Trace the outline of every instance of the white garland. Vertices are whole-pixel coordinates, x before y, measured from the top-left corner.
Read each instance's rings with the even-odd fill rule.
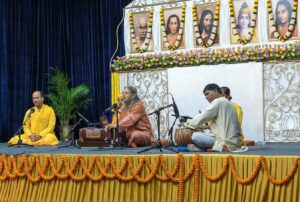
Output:
[[[165,27],[164,14],[164,10],[162,7],[160,10],[160,14],[161,26],[162,36],[163,42],[165,46],[166,47],[170,50],[176,50],[179,46],[181,42],[183,33],[184,31],[185,13],[185,11],[186,7],[184,3],[182,6],[182,11],[180,23],[179,31],[174,45],[172,47],[170,44],[167,38],[166,30]]]
[[[280,41],[284,42],[289,39],[292,35],[293,30],[294,31],[296,24],[297,13],[298,5],[298,0],[294,0],[293,3],[293,9],[291,17],[291,21],[289,23],[288,30],[285,34],[284,36],[281,36],[277,29],[276,25],[275,24],[274,18],[271,1],[269,0],[267,0],[268,10],[270,23],[271,25],[271,33],[274,33],[274,37],[278,38]]]
[[[257,16],[258,6],[258,0],[254,0],[254,6],[252,15],[252,19],[250,25],[250,30],[244,39],[242,39],[240,35],[239,30],[237,27],[236,21],[235,18],[233,4],[233,0],[230,0],[229,2],[230,10],[231,28],[233,33],[232,33],[237,39],[241,44],[246,44],[250,42],[251,41],[254,34],[255,29],[256,25]]]
[[[140,53],[146,52],[148,49],[152,35],[152,31],[153,17],[153,10],[150,10],[150,14],[148,26],[147,31],[146,38],[144,42],[141,47],[138,47],[138,45],[135,33],[133,22],[133,13],[131,12],[129,13],[130,27],[130,34],[132,42],[133,48],[135,50],[139,52]]]
[[[192,10],[193,12],[193,24],[195,36],[197,41],[199,45],[204,47],[208,47],[212,46],[217,35],[217,30],[219,21],[220,5],[220,1],[217,1],[216,4],[216,9],[214,15],[214,19],[212,31],[209,40],[205,44],[201,36],[198,25],[198,21],[196,9],[196,5],[194,3],[193,6]]]

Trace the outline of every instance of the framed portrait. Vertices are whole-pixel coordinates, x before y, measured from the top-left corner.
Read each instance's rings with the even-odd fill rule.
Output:
[[[275,25],[276,29],[280,36],[284,36],[288,31],[290,23],[295,20],[295,23],[294,29],[291,33],[291,38],[299,38],[298,28],[297,24],[297,20],[296,20],[298,18],[297,14],[299,14],[299,9],[295,14],[296,19],[292,20],[293,18],[292,14],[293,12],[293,0],[271,0],[273,15]],[[271,18],[268,18],[269,22],[268,23],[268,31],[269,39],[272,40],[278,40],[278,38],[274,35],[276,35],[274,30],[272,30],[272,23],[270,19]]]
[[[205,4],[200,4],[196,5],[197,21],[198,26],[196,29],[194,26],[194,46],[197,47],[201,47],[201,45],[198,40],[197,37],[199,36],[202,40],[203,44],[207,44],[213,32],[214,22],[214,17],[216,9],[216,3],[203,3]],[[219,22],[216,28],[216,33],[213,40],[212,45],[219,45]],[[200,34],[196,34],[197,31]]]
[[[164,41],[164,36],[166,36],[166,39],[168,43],[171,47],[176,45],[175,44],[179,37],[180,39],[180,40],[178,48],[185,48],[185,39],[184,28],[184,24],[181,24],[181,22],[182,8],[180,7],[176,8],[164,9],[164,16],[165,28],[163,31],[161,28],[161,46],[162,50],[170,50],[167,46],[166,48],[166,44]],[[166,31],[165,32],[165,33],[162,32]],[[180,37],[181,34],[181,39]]]
[[[151,23],[149,23],[150,17],[150,12],[148,11],[143,11],[145,12],[141,12],[133,13],[132,16],[133,26],[133,30],[131,30],[130,37],[131,54],[132,53],[137,53],[139,48],[140,49],[144,49],[146,53],[147,52],[150,52],[154,50],[153,42],[152,27]]]
[[[250,32],[251,30],[251,21],[253,20],[254,16],[253,17],[254,1],[252,0],[235,0],[233,1],[234,15],[238,33],[240,39],[245,39],[249,37],[250,37],[249,31]],[[257,23],[255,23],[255,27],[253,31],[253,35],[249,43],[253,43],[258,42],[258,40]],[[240,43],[236,34],[235,36],[231,27],[231,29],[231,42],[232,44],[236,44]]]

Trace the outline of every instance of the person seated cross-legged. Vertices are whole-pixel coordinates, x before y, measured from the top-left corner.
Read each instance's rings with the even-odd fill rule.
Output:
[[[24,121],[27,120],[23,128],[24,132],[21,136],[22,143],[24,143],[36,146],[49,145],[49,146],[53,145],[57,145],[59,143],[54,131],[56,120],[55,114],[53,109],[49,106],[44,103],[44,97],[42,91],[34,91],[32,96],[34,107],[28,110],[27,111],[24,118]],[[9,140],[8,144],[11,145],[17,144],[19,139],[18,134]],[[28,116],[29,118],[27,121]]]
[[[155,141],[150,122],[146,111],[143,102],[139,98],[137,94],[137,89],[129,86],[125,88],[123,92],[124,96],[123,101],[123,105],[120,111],[120,118],[118,123],[119,127],[119,134],[123,134],[123,138],[128,145],[132,147],[137,147],[155,145],[156,141]],[[107,130],[109,130],[117,127],[117,124],[110,124],[104,128]]]
[[[195,129],[201,132],[194,132],[192,136],[192,140],[195,145],[189,147],[192,151],[194,146],[198,147],[201,149],[207,149],[212,147],[212,151],[237,151],[241,152],[247,150],[247,147],[242,145],[240,130],[240,126],[237,115],[234,108],[230,102],[226,98],[222,97],[222,93],[220,87],[216,84],[209,84],[204,88],[203,92],[206,98],[210,104],[203,112],[184,124],[183,125],[190,128]],[[200,131],[206,129],[205,123],[209,123],[210,133]]]

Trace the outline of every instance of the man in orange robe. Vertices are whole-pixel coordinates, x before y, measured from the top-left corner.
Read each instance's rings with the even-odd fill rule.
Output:
[[[118,125],[119,125],[119,132],[125,132],[123,136],[129,146],[134,147],[147,146],[154,145],[155,141],[150,122],[145,109],[143,102],[138,97],[136,88],[130,86],[125,88],[123,93],[124,95],[122,110],[120,112],[120,117]],[[116,124],[109,124],[106,128],[106,130],[118,127]]]

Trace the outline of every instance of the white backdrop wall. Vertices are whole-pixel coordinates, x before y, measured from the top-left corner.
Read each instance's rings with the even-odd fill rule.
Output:
[[[206,107],[208,103],[202,92],[206,84],[211,83],[215,83],[221,86],[226,86],[230,88],[233,99],[233,101],[240,105],[243,109],[244,115],[242,128],[246,139],[249,139],[259,141],[264,139],[263,103],[263,70],[262,63],[247,63],[243,64],[226,64],[192,67],[176,68],[168,69],[168,91],[173,94],[179,109],[181,115],[185,115],[194,116]]]

